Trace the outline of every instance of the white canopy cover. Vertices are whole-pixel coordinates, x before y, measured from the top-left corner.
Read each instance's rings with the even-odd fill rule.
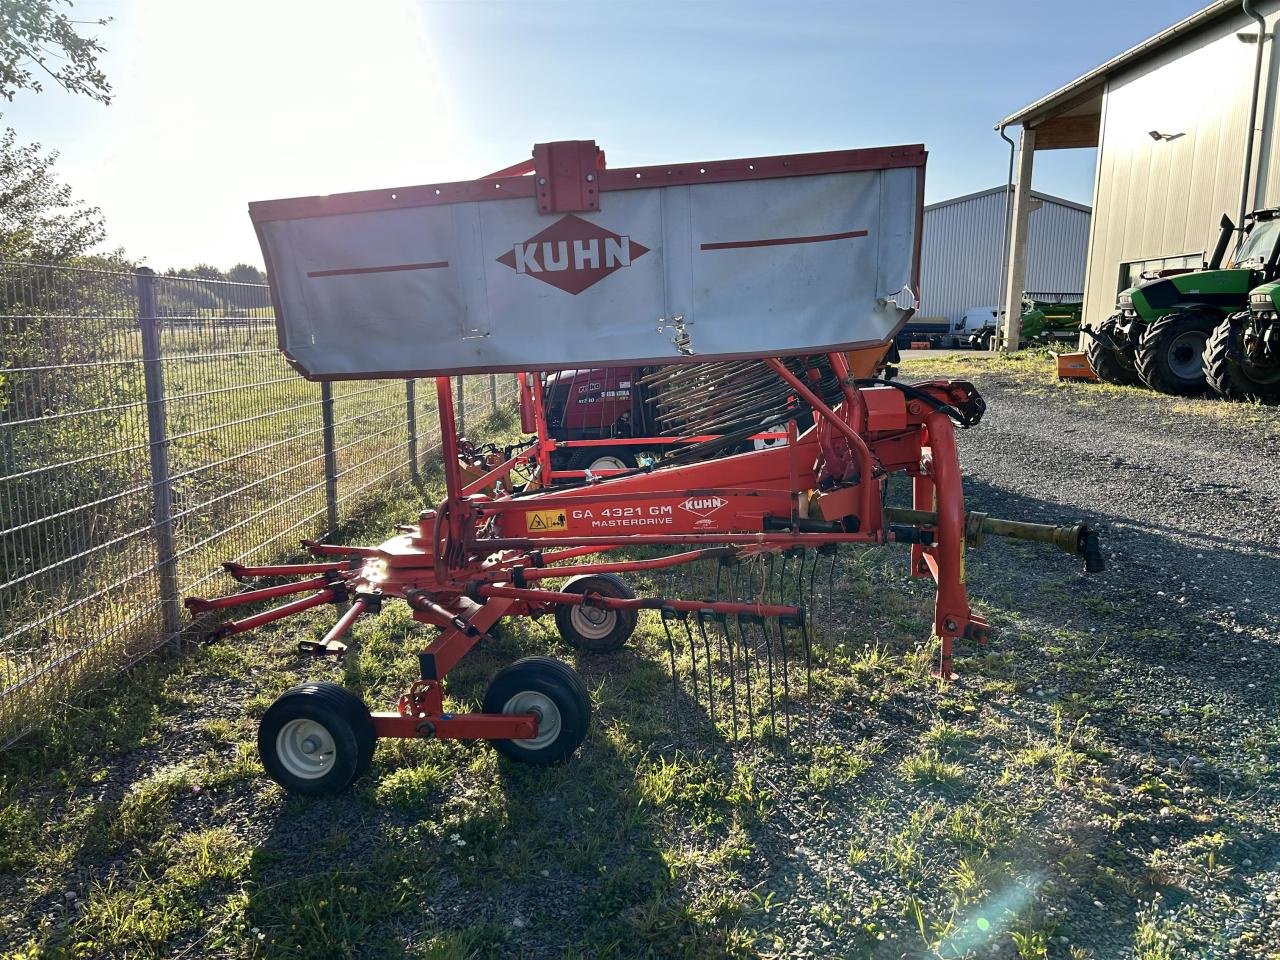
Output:
[[[256,203],[249,206],[268,266],[281,349],[311,379],[383,378],[709,360],[851,349],[887,342],[910,315],[916,303],[925,150],[911,146],[624,169],[560,163],[555,169],[455,183]],[[552,157],[597,154],[590,140],[546,146],[571,148]]]

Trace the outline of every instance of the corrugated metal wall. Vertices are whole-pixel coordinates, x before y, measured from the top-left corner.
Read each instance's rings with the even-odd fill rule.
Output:
[[[1241,14],[1190,40],[1175,45],[1109,82],[1104,101],[1084,316],[1087,323],[1095,324],[1113,312],[1121,263],[1206,251],[1214,246],[1222,213],[1237,217],[1248,109],[1256,47],[1236,39],[1237,31],[1256,32],[1256,25]],[[1271,52],[1274,41],[1267,43],[1265,70],[1271,78],[1271,100],[1259,114],[1260,135],[1257,139],[1258,170],[1265,187],[1259,205],[1280,203],[1280,167],[1271,158],[1277,123],[1275,106],[1277,59]],[[1267,14],[1269,31],[1275,31],[1278,4],[1273,0],[1257,4]],[[1148,131],[1181,135],[1171,140],[1152,140]]]
[[[922,251],[921,306],[918,316],[956,318],[967,310],[997,303],[1001,298],[999,287],[1003,226],[1004,192],[1002,188],[955,202],[946,202],[926,208]],[[1034,192],[1043,203],[1030,215],[1027,290],[1038,292],[1083,292],[1090,217],[1089,213]]]

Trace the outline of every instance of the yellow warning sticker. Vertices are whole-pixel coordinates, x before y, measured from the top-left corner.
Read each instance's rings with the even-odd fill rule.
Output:
[[[565,510],[543,510],[524,513],[527,532],[541,532],[567,530],[567,522]]]

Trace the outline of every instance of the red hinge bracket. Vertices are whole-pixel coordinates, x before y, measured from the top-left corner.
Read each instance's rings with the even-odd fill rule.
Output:
[[[533,163],[538,209],[541,214],[593,211],[599,210],[599,172],[605,168],[605,154],[592,140],[535,144],[533,152]]]

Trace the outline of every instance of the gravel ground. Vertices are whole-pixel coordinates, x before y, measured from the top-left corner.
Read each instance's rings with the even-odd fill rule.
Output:
[[[406,743],[380,746],[372,774],[348,795],[320,801],[291,800],[263,779],[252,753],[255,720],[279,690],[328,669],[288,654],[300,636],[319,636],[325,616],[145,672],[85,713],[88,730],[0,758],[0,954],[7,956],[838,957],[861,958],[1280,958],[1280,515],[1280,412],[1089,385],[1058,385],[1035,363],[933,356],[907,362],[902,379],[972,378],[988,400],[987,418],[959,439],[970,507],[1003,517],[1047,521],[1086,519],[1101,525],[1108,572],[1086,578],[1076,560],[1035,545],[990,540],[968,558],[970,598],[997,630],[988,648],[960,650],[957,682],[940,687],[927,676],[931,590],[906,576],[899,551],[869,551],[839,568],[838,603],[824,612],[817,750],[788,757],[671,736],[664,651],[650,622],[629,653],[576,661],[597,701],[594,734],[573,763],[546,772],[508,767],[474,746]],[[401,688],[407,619],[384,614],[341,679],[377,700]],[[515,626],[494,651],[477,651],[452,678],[459,696],[474,698],[496,666],[528,651],[564,652],[545,625]],[[379,516],[352,543],[387,525]]]
[[[984,422],[959,436],[968,505],[996,516],[1051,522],[1083,518],[1102,527],[1108,571],[1092,579],[1066,570],[1062,556],[990,540],[969,562],[971,599],[1001,630],[989,649],[1021,658],[1023,672],[1014,699],[984,691],[986,706],[1007,710],[1015,725],[1044,726],[1056,706],[1083,710],[1107,749],[1096,774],[1120,810],[1105,836],[1096,835],[1099,797],[1062,789],[1038,812],[1014,858],[1023,874],[1022,896],[1039,900],[1057,933],[1048,938],[1048,954],[1067,956],[1070,946],[1099,957],[1280,956],[1280,723],[1280,498],[1280,410],[1227,405],[1212,399],[1175,399],[1142,391],[1053,383],[1042,373],[979,360],[967,374],[953,359],[920,358],[903,366],[905,382],[939,376],[973,378],[989,404]],[[829,816],[821,832],[807,832],[796,868],[772,875],[771,886],[809,891],[791,915],[815,955],[840,954],[839,944],[799,918],[834,885],[865,882],[865,873],[840,862],[850,840],[868,832],[882,841],[900,830],[904,811],[922,799],[891,776],[880,783],[863,778],[844,800],[849,812],[867,810],[868,791],[893,798],[887,810],[847,822]],[[1236,869],[1227,883],[1167,885],[1151,871],[1152,860],[1188,866],[1197,842],[1223,828],[1233,839]],[[1110,857],[1148,882],[1115,891],[1062,868],[1065,859],[1082,852],[1097,863]],[[986,662],[960,659],[960,689],[980,685]],[[1085,641],[1079,648],[1045,656],[1037,648],[1062,647],[1055,634],[1064,628]],[[902,707],[918,721],[932,710],[928,700],[911,696]],[[878,956],[914,956],[895,942],[874,949]],[[885,734],[884,712],[867,718],[866,728]],[[874,889],[853,899],[869,903],[890,878],[880,875]],[[1041,857],[1059,862],[1051,869],[1028,881]],[[1143,935],[1163,927],[1167,940],[1143,945]],[[974,762],[975,779],[1001,775]]]

